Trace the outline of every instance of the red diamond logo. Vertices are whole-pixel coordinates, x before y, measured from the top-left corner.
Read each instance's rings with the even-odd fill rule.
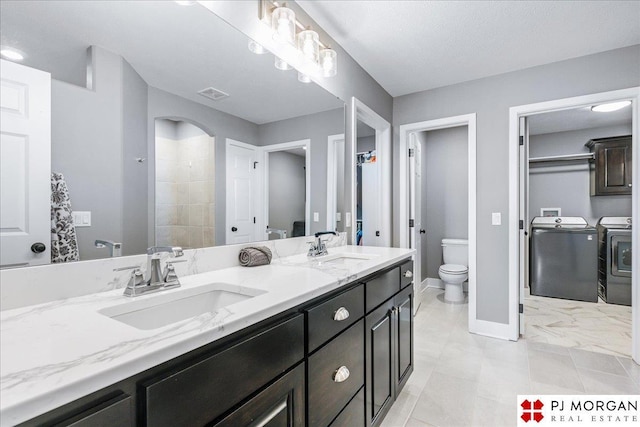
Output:
[[[538,423],[544,418],[542,411],[544,404],[538,399],[533,403],[526,399],[521,403],[523,411],[521,418],[526,423],[532,420],[532,419]]]

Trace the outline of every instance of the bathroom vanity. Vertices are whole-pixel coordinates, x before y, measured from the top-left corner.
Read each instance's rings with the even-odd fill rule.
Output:
[[[44,425],[85,426],[106,425],[157,426],[218,425],[334,426],[379,425],[413,370],[413,320],[412,251],[406,249],[344,246],[330,249],[330,255],[311,260],[302,254],[275,259],[271,265],[253,268],[233,267],[182,277],[182,288],[134,298],[123,297],[121,289],[20,308],[2,311],[2,425]],[[207,298],[220,309],[175,321],[180,312],[197,313],[197,301]],[[175,305],[178,300],[187,300],[188,310]],[[163,308],[168,308],[169,324],[164,317]]]

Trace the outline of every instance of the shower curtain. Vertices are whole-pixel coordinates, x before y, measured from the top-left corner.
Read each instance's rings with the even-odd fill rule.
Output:
[[[79,261],[79,254],[75,228],[72,215],[71,203],[66,183],[64,177],[61,173],[51,173],[51,263],[57,263],[75,261]]]

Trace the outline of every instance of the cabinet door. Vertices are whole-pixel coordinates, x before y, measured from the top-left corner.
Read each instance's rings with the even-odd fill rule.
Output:
[[[595,145],[596,169],[595,195],[631,194],[632,190],[631,186],[632,182],[632,154],[631,137],[625,138],[612,138],[605,142],[600,142]]]
[[[244,404],[239,408],[214,425],[216,427],[262,426],[267,427],[295,427],[304,425],[304,413],[305,363],[301,364]]]
[[[125,394],[121,394],[72,418],[59,423],[53,424],[57,427],[106,427],[118,425],[119,426],[133,426],[132,405],[132,398]]]
[[[414,296],[412,287],[410,286],[394,297],[394,306],[396,335],[395,340],[396,345],[395,396],[397,397],[413,370],[413,312]]]
[[[392,299],[385,302],[377,309],[366,316],[366,378],[366,420],[368,426],[376,426],[380,424],[384,416],[390,408],[394,399],[393,391],[394,381],[393,367],[394,351],[393,303]]]

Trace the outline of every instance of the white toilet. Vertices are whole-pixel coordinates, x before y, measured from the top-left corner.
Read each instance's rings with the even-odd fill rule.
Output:
[[[464,302],[463,283],[468,277],[468,240],[460,239],[443,239],[442,243],[444,264],[439,267],[439,275],[445,286],[445,292],[444,299],[448,302]]]

